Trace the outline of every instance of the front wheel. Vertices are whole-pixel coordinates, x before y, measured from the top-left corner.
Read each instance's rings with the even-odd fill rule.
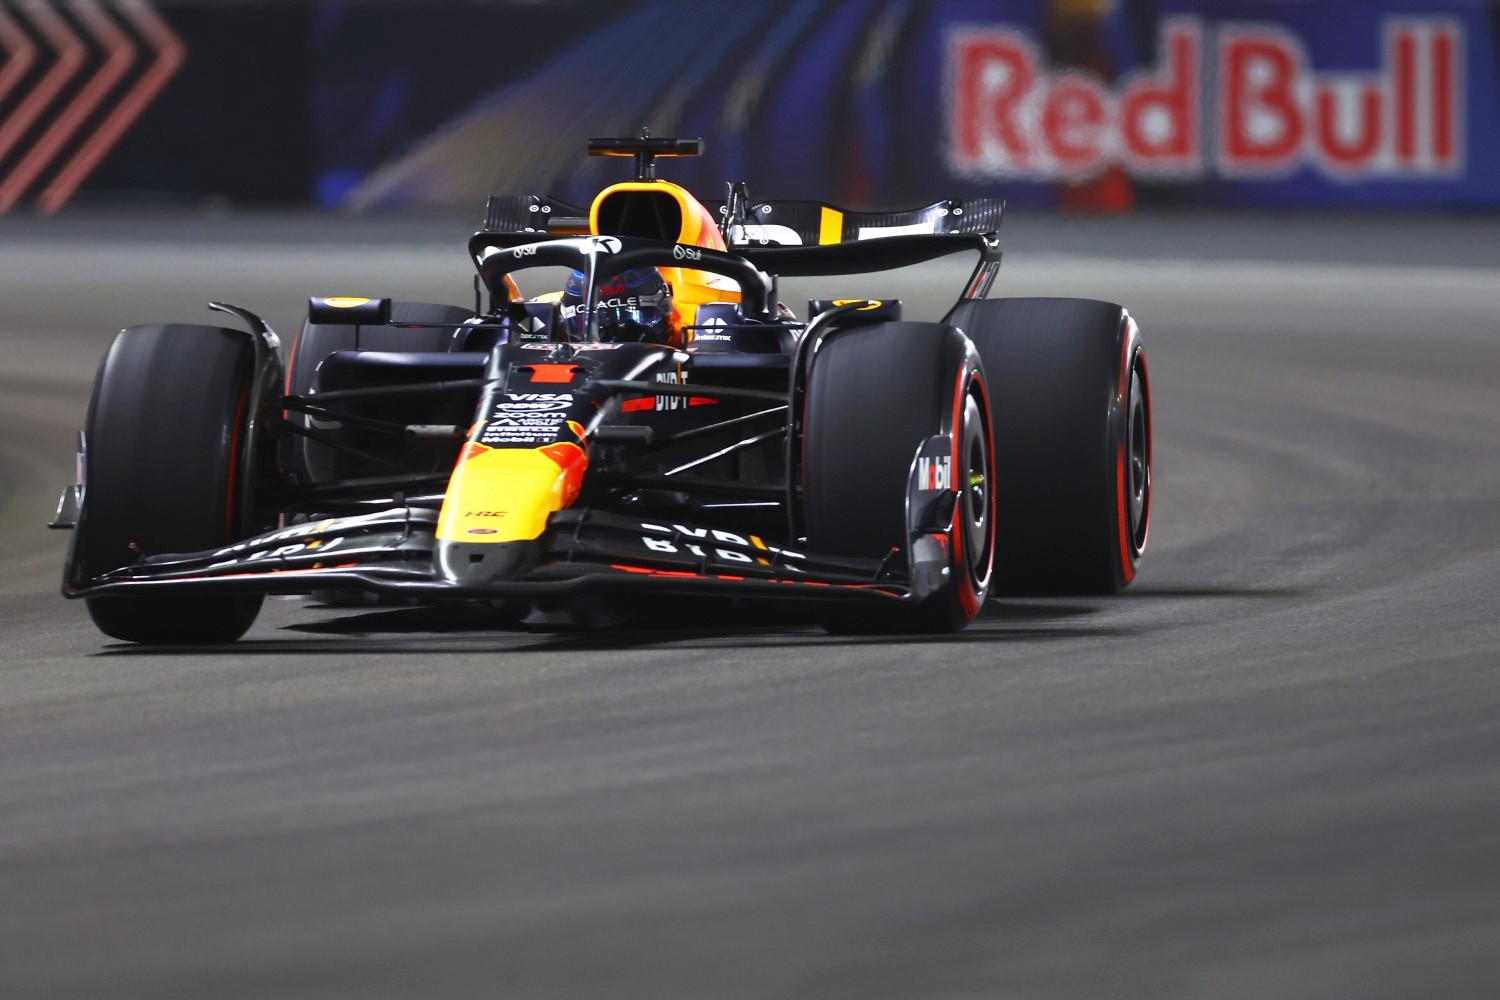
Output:
[[[861,633],[948,632],[963,628],[978,615],[989,589],[996,550],[993,441],[985,376],[972,344],[954,328],[930,323],[888,323],[835,333],[816,351],[807,383],[803,441],[804,511],[808,550],[821,553],[913,563],[911,548],[923,546],[924,558],[936,556],[942,565],[926,597],[916,604],[831,605],[823,623],[832,631]],[[914,526],[912,518],[931,517],[930,523]]]
[[[250,414],[254,359],[252,344],[244,332],[204,325],[135,326],[120,333],[104,359],[97,377],[85,429],[86,456],[84,504],[75,541],[76,574],[85,580],[129,564],[140,556],[212,549],[247,534],[250,500],[238,490],[245,453],[245,429]],[[221,643],[236,640],[251,626],[263,602],[261,595],[94,596],[85,600],[94,624],[112,638],[141,643]]]

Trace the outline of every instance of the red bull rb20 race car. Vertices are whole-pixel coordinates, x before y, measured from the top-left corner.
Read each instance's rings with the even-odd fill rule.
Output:
[[[998,199],[948,200],[904,213],[858,213],[810,201],[752,203],[742,184],[710,203],[655,175],[657,158],[698,154],[701,141],[650,137],[591,140],[589,153],[634,158],[634,179],[605,187],[587,208],[536,195],[494,197],[468,248],[489,301],[474,308],[351,297],[312,298],[307,322],[285,358],[277,334],[249,310],[213,302],[236,326],[150,325],[122,330],[101,364],[80,443],[78,481],[65,491],[53,526],[74,529],[62,585],[109,637],[141,643],[227,643],[245,634],[267,594],[371,594],[420,601],[486,601],[513,611],[580,609],[648,593],[803,601],[830,630],[858,632],[948,632],[968,625],[991,593],[1115,593],[1132,581],[1147,540],[1151,492],[1150,389],[1139,329],[1120,305],[1081,299],[986,298],[1000,264]],[[841,279],[955,256],[974,262],[950,309],[926,319],[907,318],[898,299],[838,298]],[[802,320],[778,301],[781,280],[827,281]],[[568,277],[562,290],[525,298],[515,278],[540,267]]]

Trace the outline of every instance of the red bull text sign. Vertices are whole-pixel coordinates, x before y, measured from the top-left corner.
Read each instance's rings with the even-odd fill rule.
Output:
[[[1116,165],[1142,178],[1176,178],[1284,176],[1307,166],[1335,179],[1449,177],[1464,168],[1463,26],[1449,19],[1393,19],[1384,23],[1383,61],[1368,72],[1316,70],[1299,37],[1278,26],[1229,22],[1207,28],[1200,19],[1171,19],[1162,26],[1156,67],[1123,76],[1111,86],[1081,70],[1049,71],[1030,36],[1007,27],[959,27],[949,33],[946,53],[947,157],[953,173],[974,179],[1084,180]]]

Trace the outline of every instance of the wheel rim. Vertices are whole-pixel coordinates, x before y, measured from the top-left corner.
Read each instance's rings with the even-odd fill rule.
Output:
[[[971,391],[965,402],[961,478],[961,509],[965,524],[965,544],[969,576],[977,592],[987,584],[992,541],[990,528],[991,500],[991,475],[988,439],[979,402]]]
[[[1142,548],[1148,520],[1151,488],[1151,440],[1148,408],[1140,369],[1138,363],[1131,376],[1126,439],[1127,452],[1126,456],[1129,528],[1133,545],[1138,552]]]

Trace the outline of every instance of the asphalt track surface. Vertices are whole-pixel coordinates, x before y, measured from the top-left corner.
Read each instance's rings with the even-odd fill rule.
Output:
[[[42,528],[65,482],[94,367],[114,328],[146,320],[206,321],[209,297],[261,308],[287,334],[307,293],[369,293],[466,301],[463,224],[279,219],[137,222],[113,218],[0,231],[0,997],[1215,997],[1479,998],[1500,995],[1500,285],[1500,223],[1473,220],[1165,219],[1071,225],[1015,219],[999,292],[1095,295],[1130,305],[1146,333],[1155,401],[1156,504],[1150,548],[1137,582],[1122,598],[993,601],[973,627],[952,639],[858,641],[787,623],[742,627],[698,621],[667,629],[501,631],[479,613],[398,608],[333,611],[275,599],[245,641],[223,651],[139,649],[106,641],[56,589],[65,539]],[[917,313],[931,291],[924,278],[895,289]]]

